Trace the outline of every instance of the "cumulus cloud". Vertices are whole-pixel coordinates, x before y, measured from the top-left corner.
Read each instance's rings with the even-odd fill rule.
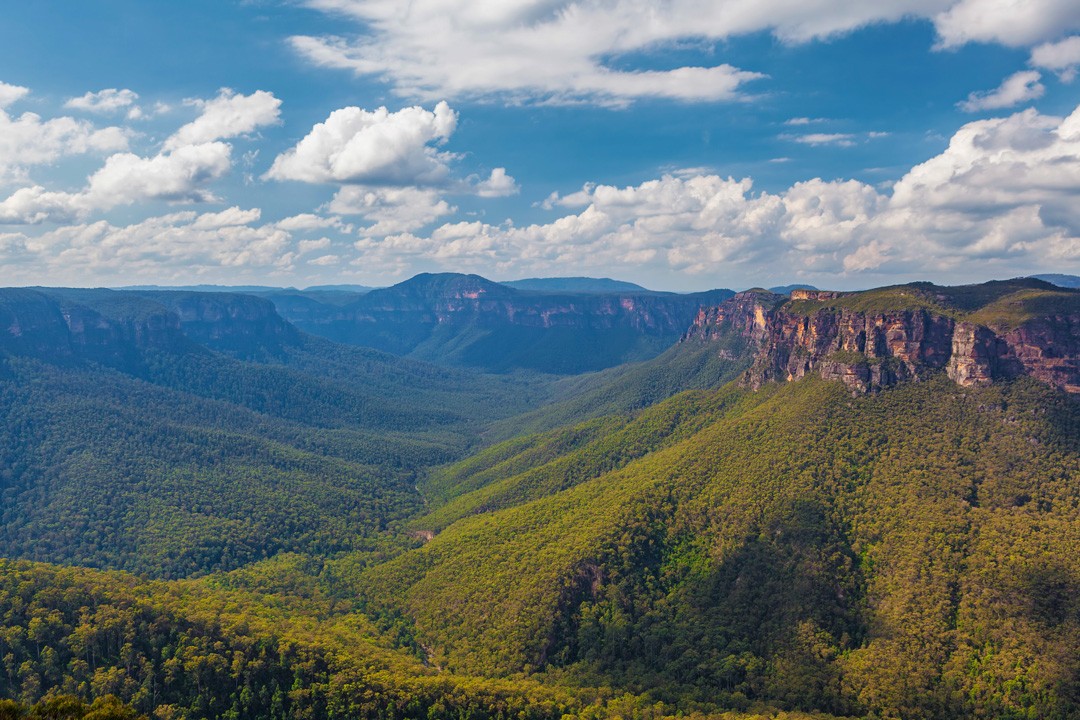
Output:
[[[129,153],[110,156],[103,167],[91,176],[86,194],[95,208],[106,208],[147,200],[190,201],[195,202],[212,200],[214,196],[203,186],[225,175],[231,168],[231,147],[219,141],[200,144],[180,147],[171,152],[145,158]]]
[[[249,134],[261,127],[276,124],[279,120],[281,101],[269,92],[260,90],[248,95],[237,94],[230,89],[224,87],[216,98],[209,100],[190,100],[191,104],[201,109],[200,115],[193,121],[183,126],[164,142],[164,150],[171,150],[188,145],[196,145],[208,143],[218,140],[234,138]]]
[[[1041,83],[1041,74],[1037,71],[1022,71],[1014,74],[1005,79],[999,87],[991,91],[971,93],[967,100],[956,104],[963,110],[967,112],[974,112],[1012,107],[1016,105],[1040,98],[1045,93],[1045,88]]]
[[[279,228],[289,231],[306,231],[310,230],[335,229],[343,233],[352,233],[353,226],[344,222],[340,217],[332,216],[328,217],[310,213],[303,213],[282,219],[274,224]]]
[[[128,145],[128,132],[118,127],[97,128],[88,122],[66,117],[61,117],[45,120],[30,111],[15,118],[0,108],[0,183],[24,179],[26,169],[31,166],[52,163],[64,157],[92,153],[104,153],[126,149]],[[11,91],[12,86],[4,86],[0,91],[0,103],[6,91],[7,102],[13,102],[26,94],[23,87]]]
[[[358,215],[371,222],[370,226],[358,229],[361,234],[374,237],[417,230],[457,210],[451,206],[435,190],[415,187],[389,188],[379,188],[355,186],[347,186],[337,192],[327,208],[332,212],[341,215]]]
[[[67,222],[84,217],[94,210],[101,210],[148,201],[201,202],[215,200],[214,196],[205,188],[206,184],[225,175],[231,167],[231,146],[220,142],[181,147],[172,152],[144,158],[131,153],[118,153],[108,157],[103,167],[90,176],[86,187],[78,192],[47,191],[41,186],[20,189],[0,203],[0,222],[11,224],[31,224],[43,222]]]
[[[80,221],[92,212],[149,201],[182,202],[209,202],[217,199],[207,186],[230,172],[232,146],[221,140],[240,136],[277,121],[281,101],[263,90],[244,97],[226,89],[210,101],[190,101],[201,109],[200,115],[167,139],[158,153],[146,157],[129,152],[115,152],[107,157],[102,167],[88,177],[85,188],[74,192],[48,190],[38,185],[21,188],[0,202],[0,223],[15,224]],[[0,109],[0,178],[9,162],[8,173],[26,166],[50,162],[62,156],[95,150],[112,151],[127,149],[127,133],[119,128],[95,129],[88,123],[62,117],[46,121],[28,112],[14,121]],[[105,90],[68,101],[69,106],[94,111],[124,108],[138,97],[129,91]]]
[[[1080,29],[1080,6],[1072,0],[1027,0],[1023,3],[1012,0],[960,0],[948,3],[949,8],[932,16],[943,47],[950,48],[973,42],[991,42],[1013,47],[1024,47],[1056,39],[1065,31]]]
[[[0,109],[5,108],[14,103],[20,100],[29,94],[29,89],[25,87],[0,82]]]
[[[475,184],[475,192],[478,196],[487,198],[504,197],[518,194],[521,190],[513,177],[507,174],[505,168],[494,168],[488,178]]]
[[[689,39],[715,41],[766,31],[788,44],[828,38],[872,24],[924,17],[935,24],[939,47],[956,47],[969,42],[994,42],[1012,46],[1030,46],[1059,39],[1063,33],[1080,29],[1080,6],[1073,0],[883,0],[872,2],[746,0],[669,0],[663,3],[619,0],[413,0],[405,6],[383,0],[306,0],[310,7],[355,21],[356,36],[297,36],[290,39],[295,50],[314,64],[388,79],[400,96],[429,99],[499,95],[513,101],[625,103],[648,96],[695,102],[738,99],[747,83],[765,76],[723,63],[708,67],[681,67],[665,70],[616,68],[605,59],[620,59]]]
[[[71,109],[100,114],[114,113],[121,110],[127,110],[128,119],[137,119],[143,116],[142,110],[135,104],[139,97],[133,90],[110,88],[95,92],[88,92],[78,98],[71,98],[65,103],[64,107]]]
[[[193,228],[201,230],[253,224],[261,218],[261,210],[257,208],[243,210],[236,205],[223,211],[204,213],[198,216],[192,224]]]
[[[371,112],[354,106],[335,110],[325,121],[314,126],[309,134],[295,146],[277,157],[265,177],[278,180],[296,180],[314,183],[339,183],[403,185],[444,183],[449,175],[448,163],[452,156],[436,149],[455,132],[458,116],[445,102],[439,102],[432,112],[417,106],[391,112],[383,106]]]
[[[1080,66],[1080,36],[1073,36],[1057,42],[1042,44],[1032,50],[1031,62],[1033,66],[1055,72],[1063,82],[1071,82],[1075,77]]]
[[[1006,117],[971,122],[957,130],[945,152],[913,168],[886,193],[863,182],[808,180],[779,193],[756,192],[751,181],[708,175],[682,177],[670,175],[633,186],[587,185],[572,195],[550,197],[545,206],[575,210],[550,222],[518,227],[509,221],[499,224],[464,222],[446,224],[425,235],[406,232],[356,242],[362,265],[390,270],[432,260],[448,268],[521,272],[610,270],[620,267],[657,274],[702,273],[732,284],[800,277],[835,282],[838,277],[880,273],[884,275],[949,273],[955,281],[978,258],[980,274],[995,266],[1008,276],[1037,271],[1050,263],[1063,268],[1080,264],[1080,110],[1066,118],[1048,116],[1029,110]]]
[[[290,271],[295,265],[299,251],[289,233],[272,225],[255,226],[242,220],[255,221],[257,211],[230,209],[222,213],[200,214],[188,211],[153,217],[131,225],[117,226],[104,221],[63,226],[32,237],[21,233],[7,235],[10,251],[0,244],[0,262],[6,261],[8,252],[19,252],[19,268],[13,268],[29,281],[46,280],[52,284],[81,281],[89,274],[104,281],[129,282],[133,276],[155,281],[181,280],[189,283],[193,276],[234,280],[249,271],[259,277]]]

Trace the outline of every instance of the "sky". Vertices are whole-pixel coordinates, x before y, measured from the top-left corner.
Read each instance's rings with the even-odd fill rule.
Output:
[[[842,290],[921,280],[955,284],[1047,272],[1080,274],[1080,4],[1074,0],[255,0],[37,0],[8,4],[0,21],[0,285],[122,286],[138,284],[389,285],[421,272],[471,272],[497,280],[544,276],[612,276],[656,289],[681,291],[803,283]]]

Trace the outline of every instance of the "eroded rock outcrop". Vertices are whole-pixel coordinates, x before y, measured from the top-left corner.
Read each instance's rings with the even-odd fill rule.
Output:
[[[908,380],[917,380],[941,370],[961,386],[981,386],[1026,375],[1069,392],[1080,392],[1080,312],[1060,312],[1024,318],[1016,327],[984,325],[964,319],[967,313],[933,309],[912,302],[913,307],[893,310],[863,310],[836,301],[845,294],[828,291],[796,291],[788,298],[757,290],[740,293],[719,306],[702,310],[683,341],[718,342],[727,353],[737,337],[754,360],[743,382],[756,390],[769,381],[792,381],[814,372],[827,379],[840,380],[857,394],[874,391]]]

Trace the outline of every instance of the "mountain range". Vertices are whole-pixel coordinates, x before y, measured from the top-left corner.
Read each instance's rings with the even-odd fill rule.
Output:
[[[387,289],[289,291],[6,289],[0,297],[0,591],[0,716],[119,718],[663,718],[1072,718],[1080,709],[1080,290],[1032,278],[953,287],[914,283],[852,293],[794,287],[674,295],[621,286],[598,292],[577,283],[515,288],[467,275],[423,275]]]

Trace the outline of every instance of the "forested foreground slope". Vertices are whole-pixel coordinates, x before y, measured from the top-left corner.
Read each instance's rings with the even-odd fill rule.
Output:
[[[852,397],[842,385],[810,378],[767,392],[738,391],[724,403],[714,397],[707,424],[672,444],[658,435],[654,452],[622,465],[595,444],[588,465],[573,464],[583,482],[521,505],[457,521],[421,548],[361,573],[356,590],[387,611],[404,611],[433,662],[450,669],[496,675],[547,670],[547,678],[611,684],[738,707],[753,699],[826,712],[911,717],[1072,717],[1080,712],[1080,486],[1080,417],[1075,399],[1029,380],[988,388],[964,389],[941,376],[871,396]],[[590,469],[607,464],[617,468],[594,476]]]

